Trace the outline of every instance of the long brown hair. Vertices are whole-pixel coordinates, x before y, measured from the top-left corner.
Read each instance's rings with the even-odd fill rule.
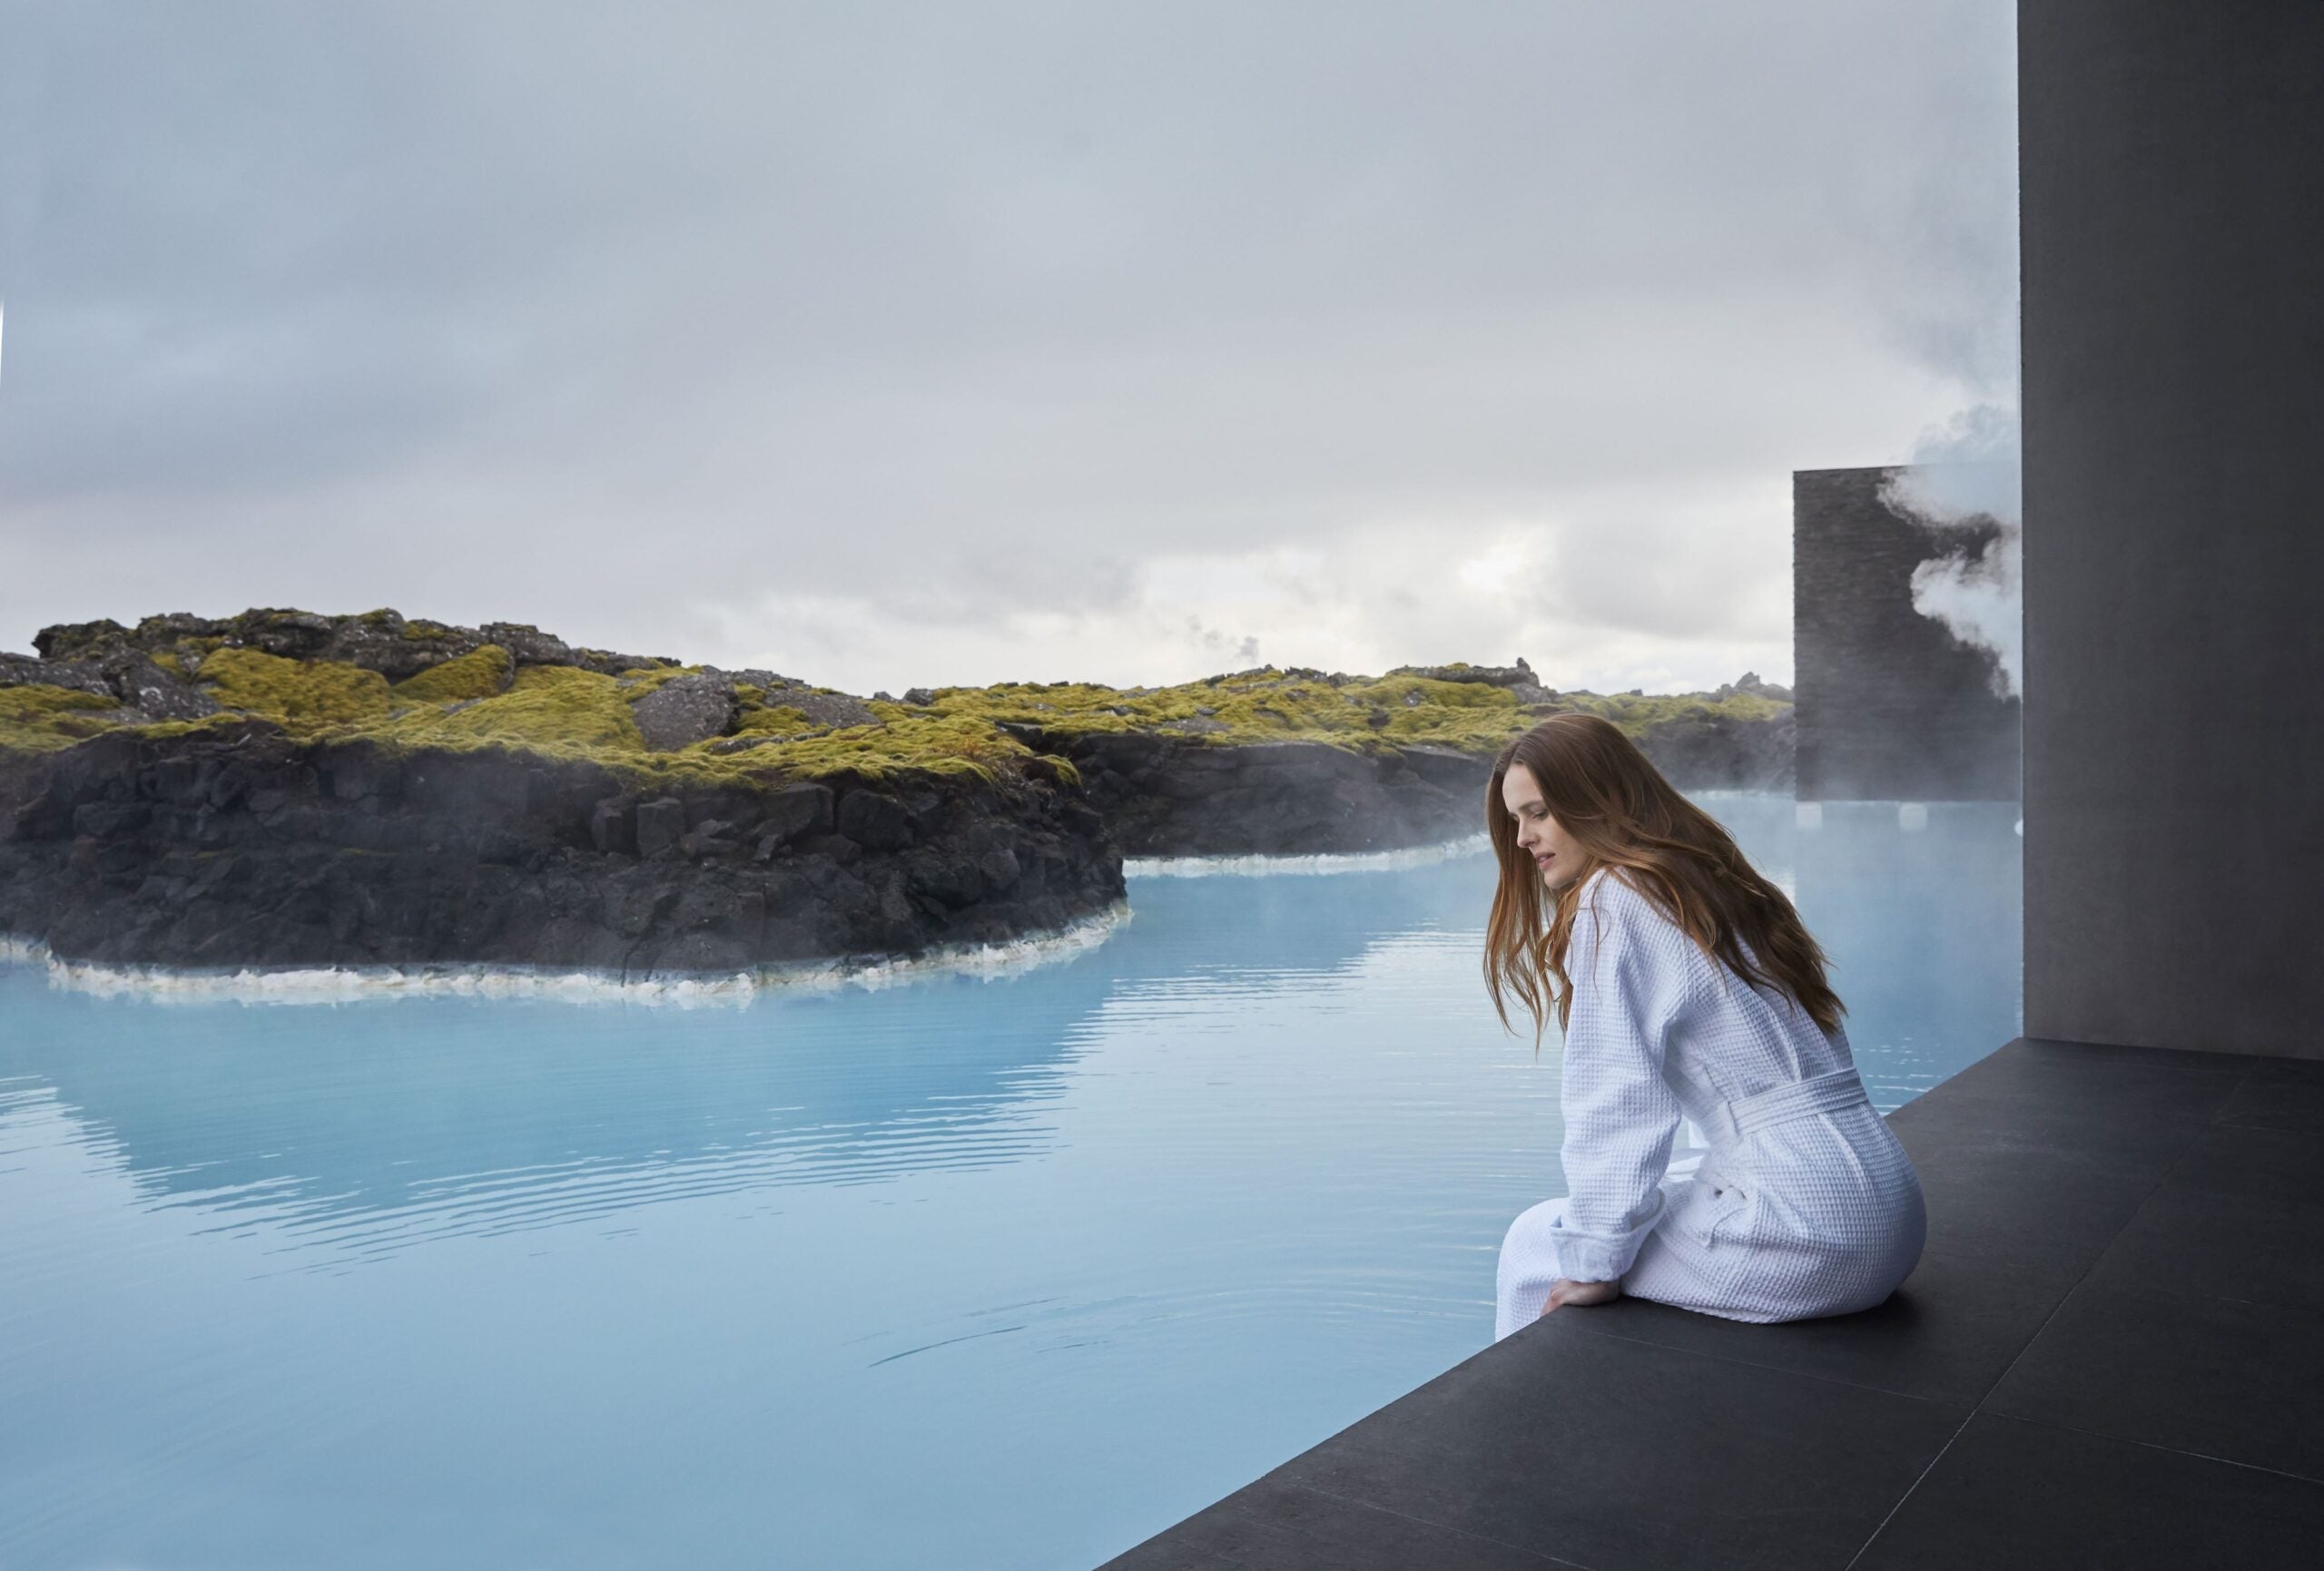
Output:
[[[1620,729],[1598,715],[1568,713],[1550,716],[1507,742],[1496,758],[1486,802],[1487,825],[1500,867],[1486,936],[1483,974],[1498,1015],[1510,1029],[1504,993],[1514,993],[1534,1018],[1537,1052],[1548,1009],[1543,991],[1555,982],[1554,1003],[1561,1031],[1570,1018],[1573,986],[1563,967],[1582,886],[1601,867],[1649,898],[1705,951],[1748,981],[1786,994],[1827,1033],[1836,1029],[1846,1007],[1826,983],[1827,955],[1807,932],[1789,898],[1752,867],[1724,827],[1677,791]],[[1502,797],[1506,775],[1521,763],[1538,782],[1547,810],[1581,852],[1581,869],[1547,901],[1540,868],[1518,842],[1518,827]]]

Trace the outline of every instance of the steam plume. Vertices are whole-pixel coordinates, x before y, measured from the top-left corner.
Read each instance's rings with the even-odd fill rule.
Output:
[[[1998,697],[2022,694],[2023,662],[2022,576],[2023,522],[2017,411],[1999,405],[1981,405],[1954,417],[1945,427],[1926,432],[1915,445],[1912,466],[1891,471],[1880,486],[1883,503],[1925,531],[1940,553],[1915,568],[1911,584],[1915,610],[1947,627],[1961,642],[1986,651],[1994,659],[1991,682]]]

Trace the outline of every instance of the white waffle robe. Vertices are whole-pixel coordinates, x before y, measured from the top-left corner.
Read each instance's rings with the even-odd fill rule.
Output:
[[[1570,1193],[1528,1208],[1508,1229],[1498,1260],[1496,1341],[1536,1320],[1555,1281],[1621,1281],[1623,1293],[1732,1320],[1762,1323],[1844,1313],[1879,1304],[1915,1267],[1926,1236],[1925,1197],[1905,1151],[1865,1094],[1843,1029],[1827,1034],[1782,993],[1758,987],[1701,949],[1645,895],[1603,869],[1584,886],[1565,961],[1574,992],[1564,1043],[1562,1160]],[[1700,1134],[1675,1153],[1682,1123]]]

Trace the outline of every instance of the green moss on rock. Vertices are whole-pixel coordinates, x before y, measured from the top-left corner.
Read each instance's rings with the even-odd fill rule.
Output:
[[[31,753],[57,751],[113,728],[110,722],[91,718],[90,712],[111,711],[117,706],[108,698],[84,692],[38,684],[0,688],[0,746]]]
[[[203,659],[200,673],[201,686],[222,706],[274,721],[296,734],[310,735],[359,726],[385,718],[390,708],[390,692],[386,679],[378,673],[341,663],[297,661],[239,646],[215,649]]]
[[[738,734],[771,734],[780,736],[798,735],[816,730],[815,722],[801,710],[788,705],[765,706],[745,701],[736,727]]]
[[[874,779],[920,771],[939,774],[972,775],[989,781],[998,781],[1006,770],[1035,756],[1032,749],[983,721],[952,717],[917,715],[877,724],[838,728],[815,736],[771,743],[732,756],[763,769],[772,765],[805,779],[852,772]]]
[[[1404,676],[1338,682],[1270,668],[1163,688],[1124,691],[1087,683],[1004,683],[983,689],[947,688],[934,691],[925,710],[943,715],[1036,724],[1060,735],[1096,731],[1176,731],[1209,745],[1236,745],[1257,741],[1311,741],[1365,753],[1419,742],[1485,751],[1534,719],[1504,687]]]
[[[445,661],[391,686],[395,698],[407,702],[443,703],[493,697],[508,689],[514,663],[508,651],[497,644],[488,644],[465,654]]]
[[[1686,721],[1707,722],[1723,719],[1730,722],[1766,721],[1779,714],[1789,706],[1753,693],[1734,693],[1722,702],[1712,702],[1699,695],[1585,694],[1562,693],[1554,709],[1598,714],[1610,721],[1635,740],[1663,725]]]
[[[430,747],[458,751],[490,745],[507,746],[561,758],[587,759],[645,750],[645,743],[629,712],[628,697],[614,678],[575,667],[544,665],[521,668],[504,691],[447,709],[431,704],[405,707],[394,714],[375,716],[352,732],[397,747]]]
[[[262,718],[303,739],[364,737],[390,751],[499,749],[595,763],[643,785],[826,776],[971,775],[993,781],[1016,772],[1078,781],[1072,763],[1028,744],[1037,726],[1050,748],[1082,732],[1147,732],[1206,748],[1293,740],[1369,753],[1423,745],[1487,754],[1544,715],[1566,711],[1600,714],[1639,739],[1668,724],[1766,722],[1787,706],[1755,693],[1671,695],[1564,693],[1522,704],[1500,669],[1453,664],[1369,678],[1268,666],[1158,688],[1119,689],[1078,681],[913,691],[922,703],[876,699],[820,708],[807,698],[832,689],[737,683],[735,721],[726,732],[668,752],[647,749],[631,706],[666,682],[704,672],[701,665],[633,665],[634,657],[606,657],[617,676],[582,664],[517,664],[511,647],[493,643],[435,663],[392,686],[379,672],[348,663],[276,656],[223,636],[187,632],[154,653],[164,669],[192,677],[224,711],[216,717],[133,726],[138,734],[162,739]],[[0,747],[46,752],[123,724],[122,712],[104,697],[54,688],[0,688]],[[428,644],[468,636],[461,630],[380,610],[354,619]],[[318,619],[298,612],[254,611],[235,621],[237,639],[275,625],[311,633]]]
[[[704,669],[699,663],[662,667],[648,667],[627,670],[612,679],[619,683],[625,701],[633,702],[651,693],[669,682],[684,676],[702,674]],[[738,694],[744,690],[738,688]]]

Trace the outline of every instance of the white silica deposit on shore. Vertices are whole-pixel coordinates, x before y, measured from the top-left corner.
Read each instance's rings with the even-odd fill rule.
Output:
[[[993,980],[1072,957],[1105,941],[1131,914],[1127,902],[1120,901],[1058,930],[1000,942],[944,947],[913,957],[862,957],[766,966],[729,974],[684,975],[627,979],[602,971],[452,963],[354,967],[198,968],[75,962],[54,957],[41,941],[0,935],[0,961],[44,966],[51,987],[100,996],[134,996],[160,1002],[272,1004],[340,1003],[398,996],[463,996],[682,1006],[745,1006],[763,993],[879,988],[945,975],[966,975]]]
[[[1452,840],[1416,847],[1375,852],[1295,855],[1201,856],[1126,859],[1123,865],[1125,877],[1162,877],[1316,875],[1407,869],[1488,852],[1491,849],[1490,837],[1482,832]]]

